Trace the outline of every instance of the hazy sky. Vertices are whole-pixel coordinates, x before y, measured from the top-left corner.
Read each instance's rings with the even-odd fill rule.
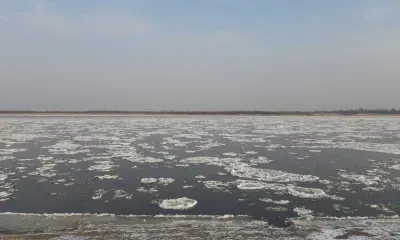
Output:
[[[303,110],[353,108],[400,108],[400,0],[392,0],[177,0],[0,0],[0,109],[55,110],[286,110]]]

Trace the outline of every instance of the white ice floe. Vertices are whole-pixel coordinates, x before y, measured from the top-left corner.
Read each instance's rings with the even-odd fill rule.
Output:
[[[174,182],[176,180],[172,178],[158,178],[158,183],[159,183],[163,185],[167,185]]]
[[[185,210],[193,208],[197,205],[197,201],[195,200],[184,197],[176,199],[171,199],[163,200],[159,206],[164,209],[175,210]]]
[[[385,190],[385,188],[373,187],[369,186],[371,187],[366,187],[361,190],[365,191],[369,191],[380,192]]]
[[[219,181],[204,181],[204,184],[206,188],[218,190],[223,190],[229,187],[230,185],[230,184],[228,181],[227,183]]]
[[[285,212],[289,210],[285,207],[277,206],[273,206],[275,207],[266,207],[267,212],[268,211],[279,212]]]
[[[3,181],[7,179],[8,177],[8,175],[4,173],[1,173],[0,176],[0,181]]]
[[[158,189],[154,188],[149,188],[149,189],[142,187],[140,187],[136,189],[138,192],[150,193],[154,193],[158,192]]]
[[[179,167],[188,167],[191,165],[187,164],[177,164],[174,166]]]
[[[345,179],[354,181],[367,185],[376,185],[381,180],[380,177],[376,176],[371,176],[358,174],[352,173],[346,173],[340,172],[339,175]]]
[[[340,201],[344,200],[344,198],[332,195],[327,194],[326,192],[321,189],[315,188],[311,188],[301,187],[293,185],[288,185],[287,187],[288,193],[294,196],[302,198],[311,198],[316,199],[325,198],[329,198],[334,200],[338,200]]]
[[[107,193],[108,191],[104,189],[97,189],[95,192],[95,193],[92,197],[93,200],[97,200],[101,199],[103,195]]]
[[[125,192],[124,190],[115,190],[114,192],[115,196],[114,194],[114,199],[122,198],[127,199],[132,199],[132,196],[134,195]]]
[[[243,183],[240,183],[237,187],[238,189],[245,190],[258,190],[263,189],[265,188],[265,184],[261,182],[247,182]]]
[[[88,170],[92,171],[107,172],[109,171],[115,166],[112,161],[95,161],[96,165],[93,165],[88,168]]]
[[[252,159],[250,160],[250,164],[254,165],[263,164],[267,164],[271,162],[272,162],[274,161],[267,158],[268,157],[263,157],[261,156],[256,159]]]
[[[158,180],[155,178],[142,178],[141,181],[141,183],[148,184],[156,183]]]
[[[279,205],[286,205],[290,203],[290,201],[288,200],[280,200],[276,201],[271,199],[260,199],[260,201],[268,203],[271,203]]]
[[[370,204],[369,206],[372,208],[376,209],[383,212],[390,214],[394,214],[397,213],[392,210],[388,208],[382,204],[378,205]]]
[[[205,179],[206,177],[202,175],[198,175],[194,177],[197,179]]]
[[[297,214],[297,215],[301,217],[312,218],[313,211],[312,210],[301,207],[297,207],[292,210]]]
[[[243,190],[263,190],[274,191],[275,194],[279,194],[281,195],[287,192],[287,188],[284,184],[276,183],[269,183],[256,181],[250,180],[237,180],[233,182],[230,183],[236,185],[238,189]]]
[[[142,178],[141,181],[141,183],[146,184],[151,184],[158,183],[162,185],[167,185],[175,181],[175,179],[171,178]]]
[[[1,191],[0,194],[0,202],[3,202],[9,200],[12,195],[13,195],[13,191],[11,190],[7,191]]]
[[[232,175],[241,178],[252,179],[260,181],[284,182],[313,182],[319,180],[318,176],[296,174],[294,173],[289,173],[281,171],[268,169],[255,168],[243,163],[239,164],[233,164],[225,169]]]
[[[290,185],[286,188],[288,188],[288,193],[294,196],[304,198],[314,198],[318,199],[319,198],[324,198],[329,196],[323,191],[323,190],[315,188],[310,188],[300,187],[292,185]]]
[[[193,186],[191,185],[185,185],[181,187],[185,189],[189,188],[193,188]]]
[[[118,175],[99,175],[95,177],[99,179],[101,180],[110,179],[118,179]]]
[[[224,156],[235,157],[239,154],[232,152],[226,152],[228,153],[223,153]]]
[[[307,151],[315,153],[319,153],[323,151],[322,150],[314,149],[310,149]]]
[[[167,155],[169,156],[164,156],[164,159],[168,160],[172,160],[176,158],[176,156],[174,155]]]
[[[248,155],[255,155],[259,153],[255,151],[254,151],[245,151],[244,153]]]
[[[400,170],[400,164],[396,164],[398,165],[394,165],[390,167],[391,169]]]

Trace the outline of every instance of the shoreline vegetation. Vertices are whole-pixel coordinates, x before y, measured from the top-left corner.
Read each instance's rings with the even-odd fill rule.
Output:
[[[400,116],[400,109],[363,109],[358,109],[343,110],[323,111],[239,111],[169,111],[119,111],[117,110],[113,111],[105,110],[83,111],[42,111],[20,110],[8,110],[0,111],[0,115],[128,115],[126,116],[133,115],[248,115],[271,116],[379,116],[383,115]]]

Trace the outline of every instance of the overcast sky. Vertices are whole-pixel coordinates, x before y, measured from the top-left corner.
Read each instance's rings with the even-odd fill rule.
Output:
[[[0,0],[0,109],[5,110],[202,110],[301,110],[367,108],[400,108],[400,0],[336,0],[332,1],[310,0],[94,0]]]

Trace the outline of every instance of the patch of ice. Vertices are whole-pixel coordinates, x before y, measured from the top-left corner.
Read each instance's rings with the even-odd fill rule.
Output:
[[[225,188],[229,187],[230,183],[229,182],[227,183],[222,182],[218,181],[204,181],[204,184],[206,188],[220,190],[227,189]]]
[[[141,183],[148,184],[156,183],[158,180],[155,178],[142,178],[141,181]]]
[[[101,199],[103,195],[107,193],[108,191],[104,189],[97,189],[95,192],[95,193],[92,197],[93,200],[97,200]]]
[[[117,179],[118,177],[118,175],[102,175],[101,176],[97,176],[95,177],[101,180],[108,179]]]
[[[255,155],[259,153],[255,151],[254,151],[245,151],[244,153],[248,155]]]
[[[246,182],[244,183],[240,183],[237,187],[238,189],[245,190],[258,190],[263,189],[265,188],[265,184],[264,184],[260,182]]]
[[[175,179],[171,178],[160,178],[159,177],[158,182],[163,185],[167,185],[175,181]]]
[[[289,173],[281,171],[268,169],[254,168],[244,163],[239,164],[233,164],[225,169],[232,174],[231,175],[241,178],[252,179],[262,181],[285,182],[313,182],[319,180],[318,176],[306,175],[302,175],[293,173]]]
[[[301,207],[297,207],[292,210],[299,216],[302,217],[312,218],[313,211],[312,210]]]
[[[250,160],[250,164],[254,165],[261,164],[267,164],[271,162],[273,162],[273,160],[269,160],[267,157],[263,157],[261,156],[259,157],[257,158],[259,159],[252,159]]]
[[[183,198],[163,200],[159,206],[164,209],[177,210],[185,210],[193,208],[197,205],[198,202],[195,200],[184,197]]]
[[[170,156],[164,156],[164,159],[168,160],[172,160],[176,158],[176,156],[172,155],[168,155]]]
[[[266,207],[267,212],[268,211],[279,212],[285,212],[289,210],[285,207],[276,206],[274,207]]]
[[[132,199],[132,196],[134,195],[125,192],[124,190],[115,190],[114,192],[115,196],[114,194],[114,199],[123,198],[128,199]]]
[[[191,165],[187,164],[177,164],[174,166],[179,167],[188,167]]]
[[[260,199],[260,201],[267,202],[267,203],[271,203],[279,205],[286,205],[290,203],[290,201],[288,200],[283,200],[275,201],[271,199]]]
[[[3,181],[7,179],[8,177],[8,175],[3,173],[1,174],[0,175],[0,181]]]
[[[143,187],[140,187],[136,189],[138,192],[151,193],[155,193],[159,191],[155,188],[151,188],[147,189]]]
[[[232,152],[226,152],[228,153],[223,153],[224,156],[235,157],[239,154]]]
[[[189,185],[185,185],[181,187],[185,189],[189,188],[193,188],[193,186]]]
[[[321,150],[314,149],[310,149],[307,151],[315,153],[319,153],[323,151]]]
[[[89,171],[93,171],[106,172],[110,171],[115,165],[110,161],[96,161],[95,163],[98,165],[93,165],[88,168]]]
[[[373,191],[378,192],[386,190],[384,189],[386,188],[372,187],[366,187],[361,190],[366,191]]]
[[[377,185],[380,180],[380,178],[376,176],[375,177],[373,176],[364,175],[352,173],[345,173],[341,172],[337,174],[346,179],[351,180],[367,185]]]
[[[287,188],[288,189],[288,193],[294,196],[302,198],[312,198],[316,199],[325,198],[332,198],[322,190],[317,188],[308,188],[291,185],[288,185]]]
[[[374,205],[372,204],[368,206],[370,206],[370,207],[386,213],[393,214],[394,214],[396,213],[385,206],[381,204],[379,205]]]
[[[391,169],[400,170],[400,164],[396,164],[398,165],[394,165],[390,167]]]
[[[194,177],[197,179],[205,179],[206,177],[202,175],[198,175]]]
[[[327,185],[331,184],[331,181],[327,180],[319,180],[317,181],[323,184]]]

